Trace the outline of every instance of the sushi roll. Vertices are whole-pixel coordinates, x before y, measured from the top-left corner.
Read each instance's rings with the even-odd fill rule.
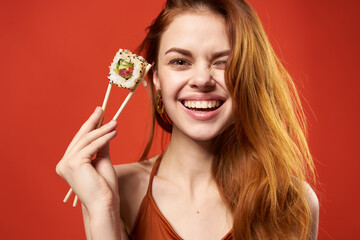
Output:
[[[132,53],[128,50],[120,49],[116,54],[111,65],[110,64],[110,69],[108,78],[110,82],[120,87],[130,89],[130,90],[135,87],[139,80],[142,80],[146,73],[146,69],[149,64],[143,57],[137,55]]]

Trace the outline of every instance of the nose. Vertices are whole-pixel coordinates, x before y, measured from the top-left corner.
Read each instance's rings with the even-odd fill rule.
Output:
[[[192,88],[196,88],[202,91],[210,91],[214,89],[216,84],[216,83],[213,77],[212,76],[210,67],[206,66],[199,66],[193,69],[193,74],[189,82],[189,84]]]

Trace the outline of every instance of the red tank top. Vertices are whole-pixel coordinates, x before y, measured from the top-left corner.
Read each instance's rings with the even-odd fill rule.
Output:
[[[134,226],[132,231],[129,237],[133,240],[183,240],[175,231],[170,224],[162,214],[158,208],[152,196],[152,184],[154,176],[156,173],[161,161],[161,155],[156,161],[151,172],[147,192],[140,206]],[[220,240],[232,240],[232,229]]]

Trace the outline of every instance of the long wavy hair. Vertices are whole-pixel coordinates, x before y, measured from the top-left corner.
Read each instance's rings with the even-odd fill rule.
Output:
[[[210,11],[223,16],[226,22],[231,51],[225,71],[225,81],[233,101],[233,124],[213,140],[215,160],[213,164],[213,176],[223,199],[233,215],[233,239],[306,239],[310,236],[311,214],[306,195],[306,182],[315,183],[314,165],[307,143],[306,120],[296,88],[291,78],[277,57],[269,42],[258,16],[249,4],[242,0],[168,0],[165,7],[149,27],[147,35],[137,51],[144,54],[146,59],[154,64],[155,70],[161,36],[175,17],[187,11]],[[141,159],[146,158],[153,141],[155,121],[166,131],[171,133],[172,123],[166,114],[160,115],[156,110],[156,101],[152,76],[153,71],[151,69],[148,76],[150,84],[153,118],[153,126],[150,138]]]

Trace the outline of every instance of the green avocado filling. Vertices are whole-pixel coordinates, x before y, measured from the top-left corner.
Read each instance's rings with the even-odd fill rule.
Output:
[[[113,70],[122,77],[126,79],[127,79],[131,78],[134,68],[134,64],[130,62],[126,61],[122,59],[120,59],[117,64],[116,67],[117,68]]]

